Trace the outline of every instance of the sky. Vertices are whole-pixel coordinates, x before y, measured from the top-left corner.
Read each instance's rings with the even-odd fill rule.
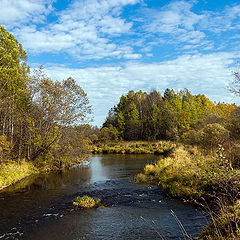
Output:
[[[230,93],[228,89],[233,79],[232,73],[236,70],[239,63],[240,49],[240,0],[177,0],[173,1],[163,0],[9,0],[0,0],[0,24],[13,34],[27,52],[29,64],[32,70],[43,64],[46,74],[54,80],[62,80],[72,76],[87,94],[93,109],[94,120],[91,124],[100,126],[104,121],[111,107],[117,104],[121,95],[127,94],[129,90],[149,92],[154,89],[163,94],[166,88],[177,90],[188,88],[192,94],[205,94],[210,100],[231,103],[240,103],[240,99]]]

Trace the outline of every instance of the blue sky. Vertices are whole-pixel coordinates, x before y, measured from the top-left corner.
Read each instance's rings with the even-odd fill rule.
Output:
[[[235,0],[200,0],[178,1],[156,0],[20,0],[0,0],[0,23],[18,39],[28,54],[28,64],[33,68],[43,65],[48,76],[55,80],[62,80],[72,76],[88,94],[94,113],[94,124],[101,125],[105,119],[110,107],[117,103],[121,95],[126,93],[130,90],[139,90],[148,91],[155,89],[163,93],[166,88],[172,88],[176,90],[187,88],[194,94],[202,93],[214,101],[234,102],[239,104],[239,99],[228,92],[227,88],[233,79],[232,74],[239,62],[240,50],[240,2]]]

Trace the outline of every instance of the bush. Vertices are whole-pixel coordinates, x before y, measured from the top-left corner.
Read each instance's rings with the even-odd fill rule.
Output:
[[[94,200],[94,199],[85,195],[83,197],[77,196],[74,202],[73,203],[74,206],[82,208],[92,208],[98,205],[100,201],[100,199],[98,199]]]
[[[215,124],[209,124],[205,127],[198,133],[200,134],[199,139],[199,143],[206,149],[211,149],[211,150],[215,149],[218,145],[219,144],[221,144],[229,140],[229,131],[226,129],[221,125],[217,123],[213,123]]]
[[[150,175],[154,174],[154,172],[155,166],[151,164],[147,164],[144,169],[144,173]]]

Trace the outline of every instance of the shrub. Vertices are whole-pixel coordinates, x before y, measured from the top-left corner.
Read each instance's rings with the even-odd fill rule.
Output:
[[[199,133],[199,142],[204,148],[208,149],[212,149],[212,150],[218,146],[218,144],[226,142],[229,138],[229,131],[226,129],[221,125],[217,123],[213,123],[215,124],[209,124],[204,127]]]
[[[77,196],[74,202],[73,201],[73,205],[81,208],[92,208],[98,205],[100,201],[100,199],[98,199],[94,200],[93,198],[89,197],[86,195],[82,196],[84,197]]]

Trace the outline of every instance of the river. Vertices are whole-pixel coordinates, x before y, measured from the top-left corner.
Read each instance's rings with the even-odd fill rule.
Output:
[[[133,181],[133,176],[142,170],[145,164],[154,162],[160,157],[152,155],[93,155],[88,166],[75,167],[60,173],[42,174],[37,176],[31,177],[20,183],[16,184],[0,194],[0,240],[10,239],[45,240],[69,240],[92,239],[122,239],[126,240],[131,239],[187,239],[180,227],[177,219],[179,219],[188,235],[192,237],[197,237],[202,228],[208,224],[208,219],[207,215],[201,212],[196,206],[166,197],[158,187],[135,184]],[[107,208],[97,208],[85,210],[74,210],[72,203],[74,198],[79,195],[81,196],[86,195],[96,198],[101,198],[101,204]],[[171,210],[175,213],[178,218],[172,216]]]

